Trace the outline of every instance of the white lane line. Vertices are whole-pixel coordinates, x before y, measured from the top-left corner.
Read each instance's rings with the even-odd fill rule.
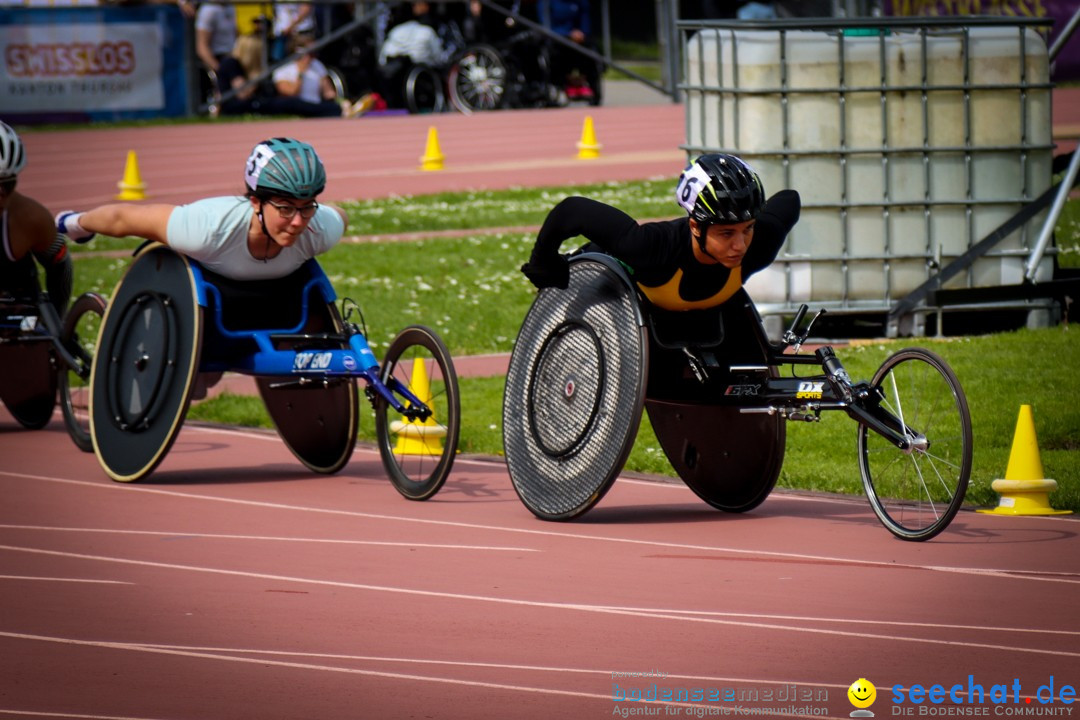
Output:
[[[612,693],[597,693],[479,681],[341,667],[337,666],[274,660],[263,657],[252,658],[204,652],[174,649],[165,646],[81,640],[0,631],[0,637],[81,646],[159,654],[250,664],[268,665],[293,669],[310,670],[403,680],[429,682],[506,691],[613,701]],[[711,707],[707,704],[659,700],[649,701],[649,705],[665,705],[695,707]],[[832,718],[829,720],[846,720],[846,718]],[[804,715],[791,715],[798,718]]]
[[[538,549],[530,548],[479,545],[440,544],[358,540],[270,536],[203,533],[184,531],[173,532],[100,528],[88,528],[0,524],[0,529],[86,533],[120,534],[170,537],[180,539],[225,539],[338,544],[411,548],[522,552],[542,552]]]
[[[615,610],[645,613],[658,613],[663,614],[672,613],[710,617],[745,618],[764,620],[821,623],[838,623],[856,625],[873,625],[907,627],[926,629],[967,630],[986,633],[1005,632],[1044,634],[1055,636],[1080,636],[1080,631],[1041,628],[1021,627],[984,626],[926,622],[922,621],[916,622],[870,619],[785,615],[773,614],[691,610],[672,608],[643,608],[612,606],[600,606]]]
[[[190,425],[186,425],[183,429],[213,434],[221,434],[239,437],[270,441],[280,444],[281,440],[279,435],[272,431],[265,431],[259,432],[237,428],[217,427],[206,425]],[[457,457],[454,462],[455,466],[464,463],[479,465],[488,468],[497,468],[501,463],[485,460],[474,460],[467,458]],[[354,449],[354,454],[363,453],[379,457],[379,451],[375,448],[358,444]]]
[[[218,427],[207,425],[193,425],[189,423],[185,428],[204,433],[215,433],[259,440],[280,442],[280,435],[271,431],[255,431],[232,427]],[[618,481],[622,483],[669,489],[685,492],[690,498],[697,499],[686,484],[674,478],[656,480],[619,476]],[[817,497],[793,493],[780,492],[784,499],[820,503],[843,504],[865,504],[865,500],[857,497],[847,498]],[[505,463],[495,459],[471,459],[467,457],[457,457],[455,461],[455,467],[464,464],[476,465],[487,469],[505,469]],[[353,454],[364,453],[378,457],[378,449],[357,444]]]
[[[288,510],[381,520],[550,537],[686,550],[691,550],[759,557],[774,557],[783,559],[876,567],[894,570],[901,569],[963,574],[972,574],[996,578],[1080,584],[1080,575],[1070,573],[998,568],[986,569],[949,566],[933,566],[786,552],[691,544],[532,529],[380,514],[203,495],[121,483],[109,483],[77,480],[12,472],[0,470],[0,476],[5,476],[116,491],[155,494],[192,500],[203,500],[279,510]]]
[[[0,716],[5,715],[12,715],[18,717],[29,717],[56,718],[76,720],[155,720],[151,718],[141,717],[106,715],[95,715],[74,713],[56,712],[47,712],[7,709],[0,709]]]
[[[38,548],[0,545],[0,550],[78,559],[256,579],[335,587],[422,597],[480,602],[514,606],[575,611],[687,622],[781,631],[893,642],[902,642],[1042,655],[1080,658],[1080,652],[1018,647],[988,643],[979,643],[794,626],[761,622],[738,621],[720,618],[695,616],[661,611],[644,611],[583,604],[515,599],[502,597],[417,589],[234,570],[49,550]]]
[[[93,579],[71,578],[32,576],[0,575],[0,580],[22,580],[37,581],[60,582],[85,583],[102,584],[118,584],[131,585],[135,583],[123,581]]]

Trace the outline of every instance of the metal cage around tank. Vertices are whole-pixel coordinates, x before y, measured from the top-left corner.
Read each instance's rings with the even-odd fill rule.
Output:
[[[1048,48],[1044,36],[1050,21],[1013,18],[868,18],[754,22],[683,21],[678,24],[683,52],[683,91],[686,101],[687,156],[716,151],[738,154],[757,168],[768,192],[794,187],[803,197],[803,214],[774,264],[751,279],[747,286],[765,317],[791,314],[803,301],[841,313],[880,316],[1051,187],[1053,152]],[[944,284],[945,289],[989,287],[1022,283],[1029,263],[1033,282],[1052,277],[1056,250],[1038,243],[1043,210]],[[943,310],[925,303],[882,329],[888,334],[924,334],[926,314]],[[991,305],[1045,309],[1047,302],[1026,300]]]

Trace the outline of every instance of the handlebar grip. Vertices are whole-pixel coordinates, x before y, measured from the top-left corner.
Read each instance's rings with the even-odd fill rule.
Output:
[[[798,327],[804,318],[806,313],[808,310],[808,305],[804,303],[800,306],[794,319],[791,326],[794,330]]]

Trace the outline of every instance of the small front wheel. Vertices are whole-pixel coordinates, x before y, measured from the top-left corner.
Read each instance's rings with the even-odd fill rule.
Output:
[[[946,528],[962,505],[970,475],[973,443],[970,415],[965,395],[955,374],[946,362],[936,354],[922,348],[906,348],[889,357],[876,372],[872,381],[872,392],[879,393],[881,409],[892,415],[892,422],[911,442],[905,451],[861,423],[858,432],[859,463],[864,487],[875,514],[891,533],[903,539],[917,541],[930,539]]]
[[[104,298],[96,293],[83,293],[73,304],[65,316],[61,339],[62,346],[78,361],[75,367],[64,367],[59,376],[60,402],[64,421],[70,437],[78,448],[85,452],[93,452],[93,447],[90,426],[89,402],[90,398],[90,374],[94,351],[106,305]]]
[[[397,335],[386,352],[381,369],[381,380],[389,386],[393,377],[433,412],[426,420],[408,420],[401,416],[380,395],[375,402],[376,435],[383,463],[396,489],[408,499],[425,500],[437,493],[451,471],[458,444],[460,425],[460,402],[457,378],[449,351],[435,332],[423,326],[410,326]]]

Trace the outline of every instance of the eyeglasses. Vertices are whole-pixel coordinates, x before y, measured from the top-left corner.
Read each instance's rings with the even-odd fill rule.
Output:
[[[299,207],[289,204],[280,204],[267,200],[266,202],[277,210],[282,219],[291,220],[298,212],[303,219],[309,219],[313,217],[319,207],[316,202],[303,206]]]

